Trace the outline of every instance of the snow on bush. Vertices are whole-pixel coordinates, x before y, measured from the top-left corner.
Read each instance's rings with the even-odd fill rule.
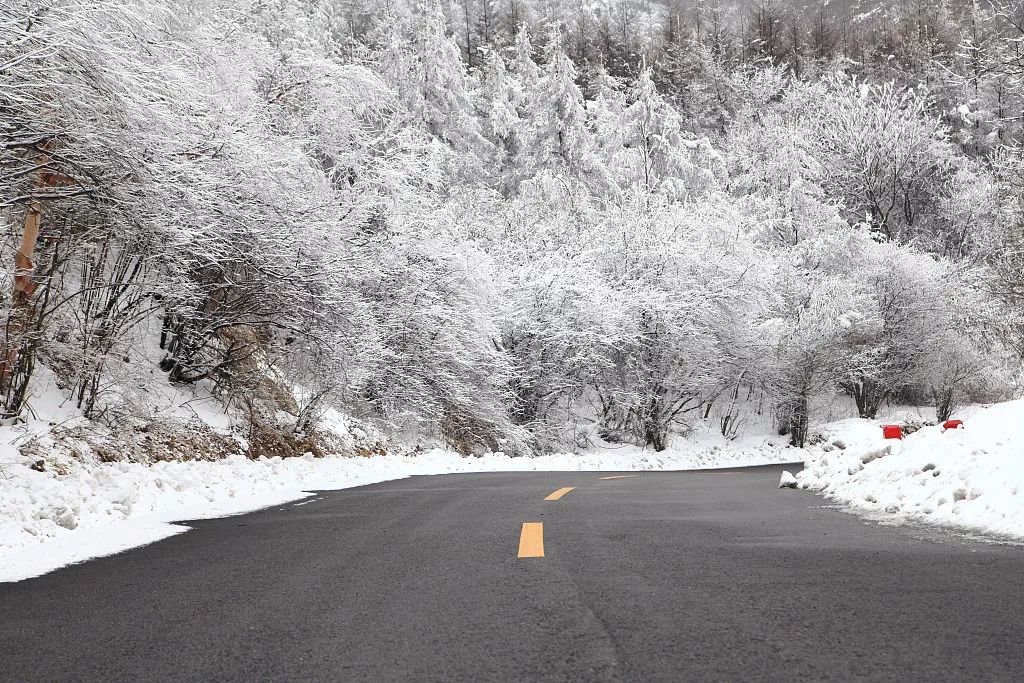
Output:
[[[966,530],[1024,537],[1024,399],[994,405],[964,420],[964,429],[943,430],[941,426],[925,426],[902,441],[883,441],[878,425],[862,420],[842,421],[831,426],[828,432],[844,435],[853,446],[844,450],[814,447],[803,471],[797,475],[798,487],[818,491],[828,497],[858,509],[909,521],[920,521],[953,526]]]

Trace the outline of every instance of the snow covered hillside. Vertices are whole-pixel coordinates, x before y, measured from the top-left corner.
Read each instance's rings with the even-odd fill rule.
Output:
[[[965,530],[1024,538],[1024,400],[1015,400],[956,415],[963,419],[964,429],[943,430],[942,426],[926,426],[901,440],[883,440],[878,424],[867,420],[843,420],[821,429],[827,440],[812,447],[804,470],[797,475],[797,487],[816,491],[856,509],[903,521],[918,521],[951,526]]]

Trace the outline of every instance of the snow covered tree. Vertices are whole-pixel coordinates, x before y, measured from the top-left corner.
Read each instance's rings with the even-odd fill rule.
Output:
[[[488,178],[486,160],[493,157],[493,146],[483,135],[479,121],[473,114],[472,87],[456,43],[446,35],[444,18],[439,9],[431,4],[415,7],[411,14],[395,17],[379,56],[381,71],[388,85],[394,89],[410,126],[416,127],[451,150],[449,164],[455,177],[462,183],[470,179]]]
[[[562,48],[560,37],[552,32],[546,49],[543,75],[537,82],[535,89],[529,96],[527,127],[520,156],[522,171],[527,178],[534,178],[542,173],[582,180],[599,191],[612,189],[614,185],[606,170],[592,151],[592,136],[589,129],[583,93],[575,81],[577,74],[575,66]]]
[[[914,384],[933,347],[933,337],[944,328],[946,283],[953,281],[946,265],[927,255],[890,244],[878,244],[869,241],[864,244],[863,260],[854,274],[872,298],[873,304],[869,317],[851,325],[848,340],[852,364],[841,384],[854,397],[860,417],[873,418],[884,401],[899,390]]]
[[[724,361],[731,338],[723,319],[738,313],[736,302],[745,295],[745,271],[751,266],[750,243],[732,230],[730,224],[740,218],[730,208],[711,204],[656,207],[653,211],[640,208],[648,199],[639,196],[633,204],[623,204],[606,218],[600,261],[608,281],[615,282],[625,302],[626,324],[615,347],[614,364],[599,381],[597,389],[602,408],[602,427],[607,439],[628,436],[659,451],[667,447],[672,427],[684,425],[729,385],[730,368]],[[687,235],[687,240],[675,239],[679,233]]]
[[[359,388],[360,397],[382,412],[397,428],[417,427],[422,434],[437,425],[444,442],[466,454],[498,450],[520,455],[529,451],[528,435],[511,422],[508,412],[512,397],[508,395],[512,369],[507,358],[494,344],[500,333],[487,312],[487,303],[494,300],[479,272],[485,261],[469,247],[461,247],[433,229],[432,222],[445,220],[444,213],[411,217],[400,236],[376,246],[376,268],[362,281],[363,296],[370,302],[380,349],[379,358]]]
[[[816,127],[822,149],[821,160],[826,169],[825,189],[842,200],[850,222],[863,222],[884,239],[910,239],[920,234],[940,231],[942,219],[939,208],[944,183],[950,172],[951,153],[941,123],[927,113],[927,99],[914,91],[902,91],[890,84],[879,87],[836,79],[826,89]]]
[[[484,53],[482,65],[477,75],[479,85],[476,92],[477,111],[480,119],[484,136],[494,145],[495,153],[494,159],[503,176],[513,162],[521,147],[522,126],[517,107],[521,96],[515,80],[508,72],[503,59],[498,52],[489,50]]]
[[[627,149],[626,174],[644,191],[651,194],[662,193],[671,198],[682,198],[703,191],[713,184],[715,179],[711,167],[718,157],[706,140],[696,140],[683,137],[680,114],[657,92],[649,67],[641,73],[629,95],[630,103],[622,115],[622,127],[626,133],[623,145]]]
[[[501,299],[501,349],[510,356],[514,373],[509,381],[515,396],[511,411],[514,421],[529,428],[541,444],[550,448],[562,443],[578,441],[564,436],[565,430],[575,427],[581,419],[578,404],[610,364],[614,346],[624,322],[621,298],[601,278],[591,263],[552,254],[538,259],[515,263],[508,273]]]
[[[541,67],[535,62],[534,48],[528,26],[524,24],[517,28],[512,56],[510,60],[508,71],[514,76],[519,87],[517,105],[520,109],[520,114],[524,116],[530,97],[543,75]]]
[[[836,388],[848,361],[845,342],[848,328],[855,322],[864,319],[870,303],[861,291],[852,290],[844,278],[837,275],[808,277],[797,270],[782,269],[780,273],[780,298],[776,317],[766,319],[759,327],[763,335],[774,342],[774,366],[767,375],[769,392],[774,398],[779,418],[781,434],[790,434],[792,446],[803,447],[807,441],[812,418],[812,399]]]

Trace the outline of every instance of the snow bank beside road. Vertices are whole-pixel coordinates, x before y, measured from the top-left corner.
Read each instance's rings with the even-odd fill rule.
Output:
[[[800,456],[782,447],[765,444],[758,447],[692,446],[687,450],[656,453],[634,449],[578,455],[567,454],[515,459],[499,454],[467,459],[441,449],[407,456],[303,458],[247,460],[241,455],[214,462],[101,463],[65,462],[64,472],[32,470],[30,459],[18,457],[4,464],[0,484],[0,581],[12,581],[38,575],[65,565],[154,541],[187,530],[170,522],[240,513],[302,498],[308,491],[346,488],[415,475],[467,472],[519,471],[593,471],[694,469],[792,461]]]
[[[909,521],[923,521],[986,533],[1024,537],[1024,399],[995,405],[972,414],[964,420],[965,429],[943,431],[939,426],[922,428],[902,441],[883,441],[877,425],[861,419],[834,423],[826,432],[830,438],[850,441],[845,449],[836,448],[830,440],[812,449],[804,470],[797,475],[798,487],[814,490],[857,509]]]

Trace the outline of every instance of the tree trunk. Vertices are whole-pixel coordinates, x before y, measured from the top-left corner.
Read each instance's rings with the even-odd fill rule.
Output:
[[[32,201],[27,205],[23,232],[15,258],[15,273],[11,304],[6,326],[6,336],[0,358],[0,390],[7,396],[12,387],[27,333],[33,318],[35,289],[33,256],[38,239],[41,221],[41,208],[38,202]],[[20,405],[11,405],[9,401],[4,410],[5,416],[16,414],[20,409]]]
[[[658,397],[654,397],[649,402],[641,418],[642,422],[642,436],[646,445],[651,446],[657,452],[663,451],[667,446],[669,422],[663,414],[661,407],[661,401]]]
[[[944,422],[950,418],[955,407],[954,393],[953,388],[945,387],[940,389],[933,389],[933,394],[935,402],[936,417],[939,422]]]
[[[861,380],[850,384],[846,387],[855,401],[860,418],[874,419],[882,403],[888,395],[888,391],[881,387],[877,382],[870,380]]]
[[[804,447],[808,436],[809,420],[809,410],[808,399],[806,395],[800,395],[794,403],[790,419],[791,445],[795,447]]]
[[[662,452],[667,448],[668,432],[667,426],[660,423],[656,418],[648,417],[645,421],[644,432],[645,430],[645,442],[649,445],[657,452]]]
[[[0,393],[4,395],[3,417],[11,417],[19,414],[26,395],[27,387],[34,364],[33,352],[28,343],[32,325],[36,317],[36,292],[34,255],[39,238],[42,216],[42,203],[36,199],[30,199],[26,207],[24,229],[15,257],[15,273],[10,310],[7,317],[5,335],[0,351]],[[36,188],[44,188],[73,183],[74,179],[49,169],[50,161],[48,154],[53,145],[52,141],[43,141],[38,146]]]

